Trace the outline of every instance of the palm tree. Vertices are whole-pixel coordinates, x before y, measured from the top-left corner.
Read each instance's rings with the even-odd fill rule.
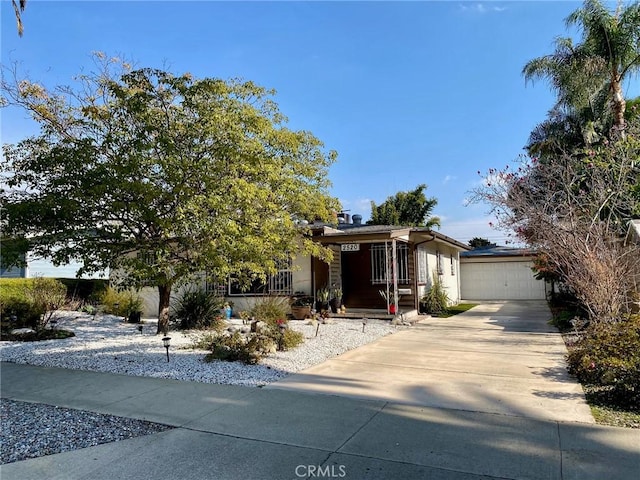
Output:
[[[606,9],[599,0],[585,0],[584,7],[575,11],[565,20],[568,26],[575,25],[583,29],[583,47],[589,55],[599,61],[608,73],[607,85],[610,93],[613,113],[613,126],[624,131],[626,102],[623,94],[622,85],[626,76],[640,70],[640,3],[635,3],[625,8],[620,1],[614,15]]]
[[[566,107],[572,115],[577,116],[584,122],[601,121],[609,117],[614,129],[623,132],[625,127],[625,101],[622,88],[623,82],[630,75],[640,70],[640,4],[637,2],[627,7],[620,4],[614,13],[607,10],[599,0],[585,0],[583,6],[569,15],[566,20],[567,27],[576,26],[582,30],[581,43],[574,45],[570,38],[560,38],[556,40],[556,48],[553,54],[531,60],[522,68],[526,81],[538,78],[546,78],[559,97],[556,107]]]
[[[27,0],[20,0],[17,3],[16,0],[12,0],[12,4],[14,9],[15,14],[17,23],[17,28],[20,38],[23,34],[23,25],[21,17],[21,12],[25,10]]]

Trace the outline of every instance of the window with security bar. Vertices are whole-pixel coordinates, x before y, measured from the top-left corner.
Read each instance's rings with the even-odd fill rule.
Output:
[[[229,295],[293,295],[293,284],[292,261],[289,259],[278,263],[277,273],[267,276],[266,283],[260,279],[256,279],[251,282],[249,286],[242,287],[239,283],[231,278],[229,281]]]
[[[392,253],[391,246],[388,247],[384,244],[373,244],[371,247],[371,284],[385,284],[392,281],[393,276],[391,271]],[[406,244],[401,243],[396,245],[396,268],[398,283],[406,284],[410,282],[409,275],[408,248]]]

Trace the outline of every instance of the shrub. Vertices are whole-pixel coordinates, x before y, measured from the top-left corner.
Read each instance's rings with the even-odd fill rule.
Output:
[[[437,315],[446,311],[450,301],[443,284],[437,272],[434,272],[432,285],[422,298],[420,299],[421,308],[424,312]]]
[[[212,351],[205,356],[205,361],[210,362],[214,360],[233,361],[241,361],[247,364],[257,364],[265,353],[269,352],[271,341],[267,336],[255,334],[246,337],[237,331],[230,335],[226,334],[214,335],[209,336],[207,340],[210,342],[207,348]]]
[[[75,279],[59,278],[57,280],[64,284],[67,288],[68,296],[81,302],[82,303],[92,303],[97,301],[108,287],[108,280],[100,279]]]
[[[260,299],[251,310],[251,315],[257,319],[265,322],[270,325],[277,325],[278,320],[286,319],[289,309],[289,302],[287,297],[266,296]]]
[[[178,322],[180,329],[185,329],[208,328],[212,327],[217,328],[221,327],[223,323],[220,314],[220,309],[223,304],[223,300],[209,293],[203,289],[192,289],[186,291],[172,303],[172,315]]]
[[[38,314],[36,325],[36,330],[40,330],[44,329],[54,315],[55,311],[61,308],[66,303],[67,288],[60,282],[51,278],[36,277],[26,286],[25,295],[35,310]]]
[[[21,279],[0,279],[0,317],[3,323],[9,321],[12,316],[16,316],[16,321],[11,323],[9,329],[25,327],[36,328],[40,315],[27,296],[26,292],[29,285],[33,283],[33,279]]]
[[[143,304],[142,299],[138,293],[132,290],[117,290],[109,286],[101,295],[99,300],[104,312],[115,315],[129,318],[131,314],[141,311]]]
[[[616,322],[603,322],[591,323],[584,333],[569,349],[568,359],[569,371],[577,376],[581,382],[591,386],[597,387],[601,394],[606,396],[609,401],[621,407],[637,408],[640,403],[640,315],[635,315],[627,320]]]
[[[281,334],[282,338],[281,343],[276,343],[280,348],[282,350],[289,350],[294,348],[300,345],[304,342],[304,335],[300,332],[288,328]]]

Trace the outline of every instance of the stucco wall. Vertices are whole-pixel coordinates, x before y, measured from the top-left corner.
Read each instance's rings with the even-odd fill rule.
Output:
[[[458,250],[449,247],[439,243],[435,245],[418,246],[427,250],[427,267],[428,283],[419,285],[419,296],[422,297],[432,285],[434,274],[437,274],[438,256],[438,252],[440,253],[441,263],[441,272],[440,279],[446,291],[452,305],[460,302],[460,263]],[[451,260],[453,257],[453,271]]]

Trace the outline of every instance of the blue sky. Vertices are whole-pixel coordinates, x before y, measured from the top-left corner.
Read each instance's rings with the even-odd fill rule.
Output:
[[[426,182],[428,195],[439,199],[434,213],[442,218],[441,232],[463,242],[477,235],[504,244],[506,234],[490,229],[486,205],[464,206],[470,190],[481,180],[476,171],[502,167],[518,158],[533,126],[542,121],[555,99],[544,82],[526,85],[520,71],[529,59],[552,52],[554,37],[576,33],[565,30],[564,19],[580,2],[470,2],[466,1],[416,2],[323,2],[99,1],[67,2],[30,0],[24,13],[25,32],[22,38],[17,37],[10,1],[1,1],[1,60],[4,65],[17,60],[30,78],[49,85],[70,84],[72,75],[90,67],[92,50],[132,60],[135,65],[165,68],[179,74],[187,71],[198,77],[242,78],[276,90],[275,100],[289,120],[289,128],[310,130],[330,148],[338,152],[338,162],[331,168],[332,194],[340,199],[344,208],[369,218],[371,200],[380,203],[400,190],[410,190]],[[36,131],[36,126],[17,110],[2,110],[2,142],[14,142]],[[637,77],[626,93],[640,96]]]

